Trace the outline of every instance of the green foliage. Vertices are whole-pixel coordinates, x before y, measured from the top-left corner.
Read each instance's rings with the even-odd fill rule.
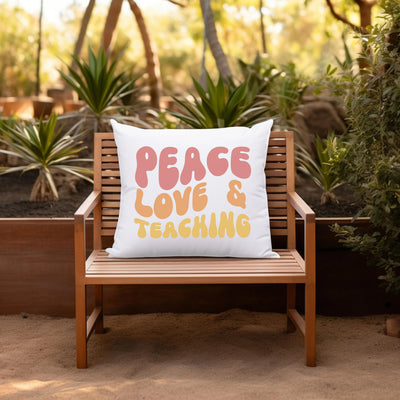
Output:
[[[333,190],[343,184],[344,182],[337,172],[336,167],[343,159],[347,152],[349,147],[342,138],[338,137],[331,133],[326,140],[316,136],[315,146],[316,158],[305,149],[298,147],[297,158],[299,170],[310,176],[318,187],[320,187],[323,191],[321,198],[321,204],[334,203],[338,202]]]
[[[20,159],[22,165],[14,167],[0,167],[0,175],[20,171],[24,172],[32,170],[38,170],[39,174],[31,193],[31,201],[49,201],[58,200],[58,192],[53,177],[54,172],[69,173],[91,182],[92,170],[84,166],[76,165],[92,161],[88,159],[78,158],[78,154],[83,148],[80,139],[84,133],[77,133],[78,123],[65,133],[56,128],[57,116],[53,113],[47,122],[41,119],[38,123],[4,122],[0,123],[0,142],[5,144],[8,149],[0,149],[1,153],[12,155]]]
[[[290,63],[281,66],[281,72],[275,81],[271,89],[271,97],[277,113],[284,121],[291,121],[299,105],[301,104],[303,95],[308,86],[304,78],[297,71],[294,63]]]
[[[282,126],[293,126],[292,120],[302,100],[304,93],[308,86],[307,79],[298,73],[294,63],[289,63],[278,67],[270,62],[268,57],[262,57],[258,54],[252,64],[248,64],[239,59],[239,63],[242,73],[248,81],[258,87],[260,95],[264,98],[269,110],[269,114],[275,118],[277,123]]]
[[[123,76],[122,83],[126,83],[126,94],[121,95],[121,101],[124,106],[128,107],[127,111],[129,112],[129,108],[133,108],[136,110],[145,105],[141,98],[144,93],[144,88],[143,84],[139,83],[141,75],[135,75],[131,72]]]
[[[86,104],[90,114],[95,118],[95,122],[94,131],[98,131],[99,127],[98,125],[112,118],[125,122],[129,122],[146,127],[149,126],[133,115],[129,115],[136,106],[142,107],[142,102],[132,105],[132,101],[137,99],[142,89],[134,85],[139,77],[129,76],[124,73],[126,72],[116,73],[119,57],[112,61],[109,60],[109,55],[101,45],[96,56],[90,47],[88,51],[88,62],[73,56],[78,67],[79,73],[69,66],[68,69],[69,74],[59,71],[63,78]],[[104,130],[108,128],[101,125],[100,129]]]
[[[2,27],[0,31],[0,96],[18,96],[29,95],[34,92],[35,84],[36,48],[35,40],[36,40],[35,34],[37,23],[37,19],[19,7],[9,5],[5,3],[0,5],[0,23]]]
[[[86,62],[74,56],[73,57],[79,69],[80,74],[69,66],[68,67],[69,76],[62,71],[59,72],[63,78],[87,105],[96,117],[101,118],[105,113],[122,109],[121,98],[127,95],[128,89],[130,82],[123,79],[124,73],[115,74],[117,63],[117,59],[109,64],[109,57],[101,45],[96,56],[91,48],[89,48],[89,60]]]
[[[260,93],[268,94],[271,90],[275,79],[278,78],[281,73],[274,64],[270,63],[268,56],[261,56],[258,51],[253,63],[247,63],[240,59],[238,61],[241,72],[244,77],[248,80],[250,84],[255,84],[258,86]]]
[[[261,117],[266,115],[267,108],[256,98],[258,91],[257,85],[251,85],[246,81],[236,86],[232,83],[225,83],[220,75],[216,85],[207,73],[207,84],[205,89],[193,77],[193,82],[197,96],[192,95],[192,100],[174,98],[182,110],[182,112],[170,111],[170,114],[174,116],[189,126],[196,128],[217,128],[239,125],[246,126],[250,126],[259,121]]]
[[[369,216],[375,231],[372,235],[359,236],[354,232],[336,227],[335,231],[339,234],[345,244],[368,255],[370,261],[383,270],[381,278],[386,284],[389,291],[400,292],[400,126],[400,5],[397,0],[384,0],[381,5],[383,9],[382,24],[374,26],[370,35],[363,38],[367,43],[368,53],[363,55],[367,67],[357,76],[349,90],[348,103],[349,121],[351,126],[348,136],[350,147],[341,166],[341,174],[355,189],[366,205],[363,211],[363,215]]]

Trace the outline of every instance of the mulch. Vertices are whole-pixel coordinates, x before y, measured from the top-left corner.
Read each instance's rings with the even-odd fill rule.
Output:
[[[34,217],[41,218],[55,217],[66,218],[71,218],[76,210],[86,197],[92,191],[92,185],[82,180],[78,184],[75,192],[70,188],[61,187],[59,190],[60,200],[56,202],[29,202],[30,192],[38,172],[33,171],[22,174],[9,174],[0,176],[0,218],[30,218]],[[296,190],[299,194],[310,206],[315,212],[317,217],[352,217],[359,211],[360,205],[356,200],[353,192],[349,186],[343,185],[334,191],[340,203],[320,205],[321,191],[310,179],[305,177],[300,177],[296,186]]]

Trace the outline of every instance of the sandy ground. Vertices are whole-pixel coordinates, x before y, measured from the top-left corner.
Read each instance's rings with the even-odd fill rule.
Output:
[[[19,316],[0,316],[0,399],[7,399],[250,399],[319,399],[362,399],[387,400],[400,398],[400,339],[389,337],[384,334],[385,316],[374,316],[351,318],[317,317],[318,365],[315,369],[304,367],[303,338],[297,333],[285,334],[285,316],[281,314],[255,313],[238,310],[231,310],[220,314],[156,314],[106,317],[105,323],[109,330],[105,335],[94,335],[89,342],[89,369],[78,371],[75,367],[74,320],[28,315],[26,319]]]

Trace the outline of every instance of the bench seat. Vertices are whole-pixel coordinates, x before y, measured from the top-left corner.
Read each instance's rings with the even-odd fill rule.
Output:
[[[110,258],[104,250],[94,250],[86,262],[86,275],[87,281],[94,284],[103,283],[105,278],[110,284],[192,284],[267,283],[288,283],[288,277],[294,283],[305,283],[306,277],[304,262],[296,250],[281,249],[283,250],[274,250],[282,257],[278,259],[252,259],[197,257],[142,258],[131,259],[121,258]]]

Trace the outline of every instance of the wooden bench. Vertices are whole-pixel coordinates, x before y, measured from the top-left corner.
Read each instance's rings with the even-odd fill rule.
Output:
[[[118,158],[113,133],[95,133],[94,150],[94,189],[75,214],[75,275],[76,305],[76,334],[77,368],[87,368],[87,342],[93,331],[103,333],[103,285],[150,284],[286,284],[287,332],[298,330],[305,336],[306,366],[315,366],[315,217],[313,212],[295,192],[295,175],[293,134],[289,132],[271,132],[265,169],[272,239],[278,237],[286,243],[285,249],[276,250],[282,258],[276,259],[256,259],[193,257],[119,259],[108,257],[104,249],[111,244],[119,215],[120,185]],[[296,211],[304,221],[304,258],[296,251],[295,223]],[[94,228],[93,251],[86,259],[85,224],[92,211]],[[305,284],[305,314],[304,319],[296,309],[296,284]],[[95,301],[94,309],[87,319],[86,288],[90,285],[94,285]]]

